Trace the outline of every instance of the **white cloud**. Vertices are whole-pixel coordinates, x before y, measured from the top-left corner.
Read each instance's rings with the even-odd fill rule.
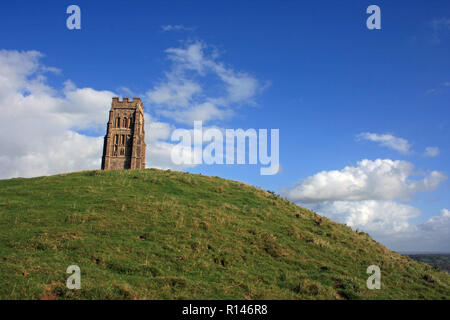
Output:
[[[346,224],[355,229],[363,230],[375,236],[385,236],[400,232],[406,231],[411,227],[409,223],[410,219],[416,217],[420,214],[420,210],[411,206],[393,201],[379,200],[364,200],[360,201],[327,201],[319,203],[309,207],[319,212],[336,221]]]
[[[442,209],[440,215],[434,216],[422,223],[416,224],[412,224],[410,220],[417,217],[421,214],[420,210],[412,206],[394,201],[372,200],[365,200],[361,201],[332,201],[306,205],[311,209],[338,222],[344,223],[356,230],[367,232],[376,240],[394,250],[410,252],[448,252],[450,248],[450,211],[446,209]]]
[[[256,78],[245,72],[235,70],[230,67],[226,67],[222,62],[218,61],[219,54],[216,50],[199,41],[177,48],[168,48],[166,52],[171,63],[171,70],[165,74],[165,79],[148,91],[145,98],[152,106],[158,114],[181,123],[192,124],[193,120],[211,121],[224,119],[232,116],[235,108],[243,104],[254,105],[254,99],[264,88]],[[206,81],[210,86],[203,85]]]
[[[386,159],[369,160],[365,159],[358,162],[356,166],[345,167],[341,170],[323,171],[305,179],[291,189],[282,190],[282,195],[298,204],[311,209],[336,221],[347,224],[353,228],[367,232],[376,240],[395,250],[414,251],[426,250],[431,251],[441,250],[448,251],[448,237],[450,214],[446,208],[441,212],[441,216],[432,218],[426,222],[417,225],[411,224],[411,219],[420,216],[420,210],[412,206],[398,201],[409,201],[417,193],[435,190],[447,177],[441,172],[435,170],[427,174],[420,179],[413,179],[413,166],[410,162]]]
[[[182,78],[179,78],[172,74],[168,74],[167,79],[168,81],[164,83],[154,87],[152,91],[148,93],[148,97],[149,101],[158,105],[163,105],[168,106],[172,108],[177,107],[181,108],[188,107],[192,104],[193,96],[201,93],[202,89],[200,85],[194,81]]]
[[[99,169],[101,162],[101,155],[103,140],[101,137],[95,138],[85,136],[69,130],[65,131],[56,131],[54,136],[46,132],[38,130],[33,130],[34,135],[27,135],[24,137],[30,139],[29,145],[22,144],[16,145],[18,151],[5,153],[0,156],[0,178],[19,177],[30,177],[65,172],[75,171],[85,169]],[[11,139],[10,143],[21,142]],[[4,141],[0,141],[0,145],[4,146]]]
[[[0,177],[5,178],[19,176],[25,177],[85,169],[99,168],[102,148],[102,138],[85,136],[75,132],[75,128],[87,128],[91,125],[105,123],[107,112],[107,105],[114,93],[107,91],[98,91],[88,88],[79,89],[67,81],[63,91],[59,92],[47,84],[46,72],[55,72],[53,68],[42,65],[39,60],[44,56],[36,51],[27,51],[23,52],[0,50],[0,111],[2,115],[2,126],[0,126],[0,146],[2,153],[0,160]]]
[[[448,230],[448,229],[450,225],[450,211],[445,208],[441,210],[440,215],[436,216],[433,217],[426,221],[426,222],[419,224],[419,227],[423,230],[431,231],[434,232],[438,232],[443,229]]]
[[[430,191],[434,190],[446,177],[444,173],[437,171],[433,171],[428,174],[421,180],[413,180],[409,178],[413,175],[413,165],[409,162],[397,160],[383,159],[371,160],[365,159],[358,162],[356,167],[348,166],[341,170],[323,171],[318,173],[303,180],[297,185],[291,189],[284,191],[285,196],[293,201],[300,202],[314,202],[334,200],[390,200],[394,199],[409,200],[416,192]]]
[[[149,146],[151,147],[147,152],[148,155],[146,159],[147,163],[147,167],[157,168],[161,169],[165,169],[180,170],[195,166],[196,165],[185,164],[188,162],[184,162],[180,165],[174,164],[171,157],[172,151],[176,146],[176,144],[161,140],[155,140],[151,141],[150,145],[147,145],[147,149]],[[192,157],[191,150],[188,150],[189,154],[185,155],[190,159]]]
[[[159,121],[151,116],[147,113],[145,113],[145,126],[147,150],[146,158],[147,166],[150,167],[162,169],[171,169],[180,170],[194,166],[192,165],[177,165],[172,162],[171,156],[173,148],[178,144],[166,141],[170,138],[172,132],[176,127],[168,123]]]
[[[439,155],[440,153],[440,149],[437,147],[433,147],[429,146],[431,147],[426,147],[424,154],[425,157],[435,157]]]
[[[116,94],[110,91],[90,88],[78,88],[69,80],[65,82],[62,90],[57,90],[48,84],[46,76],[48,72],[55,73],[54,68],[43,65],[39,60],[44,56],[36,51],[16,51],[0,50],[0,111],[2,115],[2,126],[0,126],[0,178],[40,176],[57,173],[100,168],[104,133],[112,98]],[[147,160],[152,167],[167,168],[182,168],[173,165],[170,156],[174,144],[164,141],[170,137],[170,132],[175,128],[168,124],[152,119],[146,113],[147,123]],[[79,133],[77,130],[91,131],[96,137]]]
[[[161,29],[166,32],[169,31],[191,31],[195,30],[195,27],[186,27],[183,25],[172,25],[168,24],[170,25],[165,25],[161,26]]]
[[[46,79],[48,75],[62,75],[62,70],[40,63],[44,55],[37,51],[28,51],[0,50],[0,111],[2,115],[3,124],[0,128],[0,178],[5,178],[21,176],[26,177],[89,169],[100,169],[103,139],[112,97],[118,94],[108,90],[97,90],[93,88],[79,88],[69,80],[65,81],[62,89],[53,88]],[[195,120],[201,120],[205,122],[225,119],[233,116],[235,107],[243,103],[252,104],[255,97],[263,88],[255,78],[244,72],[238,72],[218,61],[218,54],[214,49],[199,41],[177,48],[169,48],[166,52],[171,63],[171,68],[165,75],[164,80],[147,92],[146,110],[151,110],[181,123],[191,123]],[[162,168],[182,169],[187,166],[177,166],[172,163],[171,152],[176,144],[169,141],[174,126],[151,117],[146,113],[147,136],[147,166]],[[216,80],[214,90],[204,86],[204,82],[210,83],[211,77]],[[132,91],[125,87],[120,87],[118,91],[128,95]],[[165,28],[167,30],[180,30],[185,27],[178,25]],[[219,94],[210,95],[212,91]]]
[[[390,134],[380,134],[365,132],[367,133],[361,133],[357,135],[357,140],[367,140],[377,142],[381,145],[397,151],[401,153],[406,154],[410,152],[411,146],[407,140],[402,138],[396,137]]]
[[[385,239],[385,242],[394,248],[398,248],[398,250],[414,252],[449,252],[450,236],[450,213],[448,209],[442,209],[439,215],[432,217],[426,221],[412,226],[407,230],[398,234],[393,237]]]

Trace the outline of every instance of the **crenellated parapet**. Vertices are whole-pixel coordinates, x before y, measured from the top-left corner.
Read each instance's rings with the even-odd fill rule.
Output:
[[[123,97],[123,98],[122,102],[119,97],[113,97],[112,100],[112,109],[125,109],[130,108],[128,109],[138,108],[143,115],[144,109],[144,107],[142,102],[140,98],[138,97],[133,97],[131,101],[128,97]]]

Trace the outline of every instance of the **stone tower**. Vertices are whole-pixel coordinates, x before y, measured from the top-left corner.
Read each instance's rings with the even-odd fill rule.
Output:
[[[124,169],[145,169],[145,154],[146,150],[144,124],[144,108],[140,98],[135,98],[131,101],[127,98],[123,98],[123,101],[119,101],[119,98],[115,97],[112,100],[112,104],[107,125],[107,129],[106,136],[105,134],[101,169],[105,170]]]

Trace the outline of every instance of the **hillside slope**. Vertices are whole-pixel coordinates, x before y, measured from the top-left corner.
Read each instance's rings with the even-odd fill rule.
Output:
[[[237,182],[219,178],[178,172],[148,169],[121,171],[90,171],[27,179],[0,180],[0,298],[7,299],[285,299],[450,299],[450,279],[448,274],[389,250],[363,233],[354,232],[348,227],[331,221],[268,192]],[[65,287],[67,266],[76,264],[81,268],[81,290],[70,290]],[[378,265],[381,269],[381,290],[366,289],[366,270],[369,265]]]

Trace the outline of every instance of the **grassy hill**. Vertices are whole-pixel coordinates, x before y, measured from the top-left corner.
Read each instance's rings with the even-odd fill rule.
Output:
[[[450,279],[448,274],[389,250],[373,240],[367,234],[354,232],[348,227],[329,220],[266,191],[238,182],[219,178],[178,172],[148,169],[121,171],[90,171],[27,179],[0,180],[0,299],[298,299],[450,299]],[[66,268],[74,263],[81,268],[81,290],[68,290],[65,285],[67,277]],[[381,269],[381,290],[366,289],[366,270],[369,265],[378,265]]]

